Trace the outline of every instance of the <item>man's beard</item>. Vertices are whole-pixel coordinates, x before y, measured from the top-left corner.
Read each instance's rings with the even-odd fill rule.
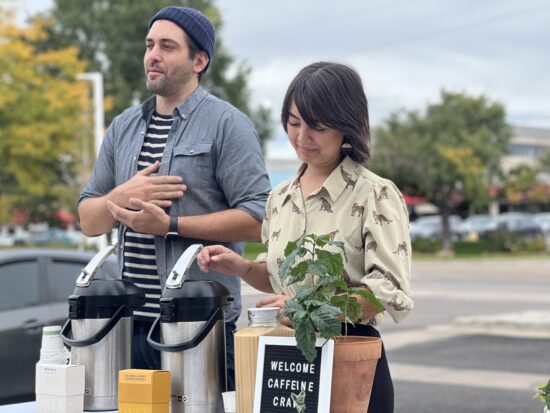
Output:
[[[166,97],[178,94],[182,88],[191,78],[192,74],[188,73],[181,65],[173,69],[175,70],[169,75],[164,72],[162,76],[153,80],[146,79],[146,89],[158,96]]]

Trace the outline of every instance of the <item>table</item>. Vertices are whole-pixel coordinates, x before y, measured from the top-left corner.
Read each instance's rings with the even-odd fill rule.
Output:
[[[6,405],[0,406],[0,413],[36,413],[36,402],[29,402],[25,403]],[[115,411],[106,411],[102,413],[117,413],[116,409]]]

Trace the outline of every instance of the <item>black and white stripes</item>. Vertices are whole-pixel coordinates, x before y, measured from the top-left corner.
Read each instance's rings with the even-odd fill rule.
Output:
[[[154,235],[137,233],[128,227],[125,234],[124,251],[124,261],[123,278],[130,280],[139,287],[144,288],[146,292],[146,305],[134,312],[136,318],[145,318],[149,319],[158,315],[159,311],[159,300],[161,292],[155,253]],[[155,162],[161,160],[173,120],[172,116],[166,116],[160,115],[155,112],[148,127],[138,161],[138,170],[142,170]]]

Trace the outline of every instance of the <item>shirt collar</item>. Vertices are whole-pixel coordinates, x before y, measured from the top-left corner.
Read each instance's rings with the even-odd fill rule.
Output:
[[[334,170],[325,181],[322,186],[330,197],[333,202],[336,202],[341,195],[349,186],[353,189],[357,181],[358,173],[358,166],[360,166],[347,155]]]
[[[334,203],[337,200],[347,187],[351,185],[353,189],[358,177],[358,171],[357,169],[359,165],[348,156],[346,156],[334,170],[325,181],[321,187],[318,193],[325,191]],[[279,190],[279,194],[283,196],[281,203],[283,205],[291,198],[292,194],[300,188],[300,178],[307,167],[307,164],[303,163],[298,170],[294,177],[289,182],[287,185]]]
[[[206,96],[208,93],[199,85],[189,96],[178,105],[176,107],[174,111],[174,116],[181,116],[184,120],[187,119],[194,110]],[[147,120],[148,118],[155,109],[156,105],[156,97],[152,96],[144,102],[141,109],[142,117],[143,119]]]
[[[291,197],[294,192],[300,188],[300,178],[303,173],[307,167],[307,163],[303,163],[299,168],[294,177],[290,180],[288,184],[279,190],[279,194],[284,196],[281,201],[281,205],[284,205]]]

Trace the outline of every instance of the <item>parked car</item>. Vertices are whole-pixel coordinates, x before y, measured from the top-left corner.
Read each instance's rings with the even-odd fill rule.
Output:
[[[411,240],[424,239],[442,239],[443,233],[442,217],[439,215],[434,215],[432,216],[426,216],[418,218],[418,219],[410,224],[409,235],[410,233]],[[459,235],[459,227],[462,220],[459,216],[455,215],[449,216],[449,220],[451,236],[456,239]]]
[[[550,212],[545,212],[543,213],[538,213],[533,215],[533,219],[535,223],[542,233],[546,235],[550,235]]]
[[[507,212],[495,216],[495,221],[487,230],[487,232],[501,230],[511,232],[523,236],[533,236],[541,233],[541,232],[532,215],[534,214],[518,212]]]
[[[461,239],[466,240],[475,240],[484,235],[488,231],[497,227],[497,222],[495,217],[485,214],[480,214],[471,216],[462,221],[458,228],[458,231]]]
[[[0,228],[0,246],[8,247],[16,245],[24,245],[28,243],[30,238],[28,233],[22,226],[16,225],[5,225]]]
[[[34,400],[35,386],[35,365],[39,358],[42,332],[42,327],[48,325],[62,325],[68,317],[68,296],[74,292],[76,278],[94,255],[94,253],[63,250],[33,249],[0,250],[0,404],[8,404]],[[96,278],[116,278],[117,268],[116,257],[111,256],[98,271]]]

